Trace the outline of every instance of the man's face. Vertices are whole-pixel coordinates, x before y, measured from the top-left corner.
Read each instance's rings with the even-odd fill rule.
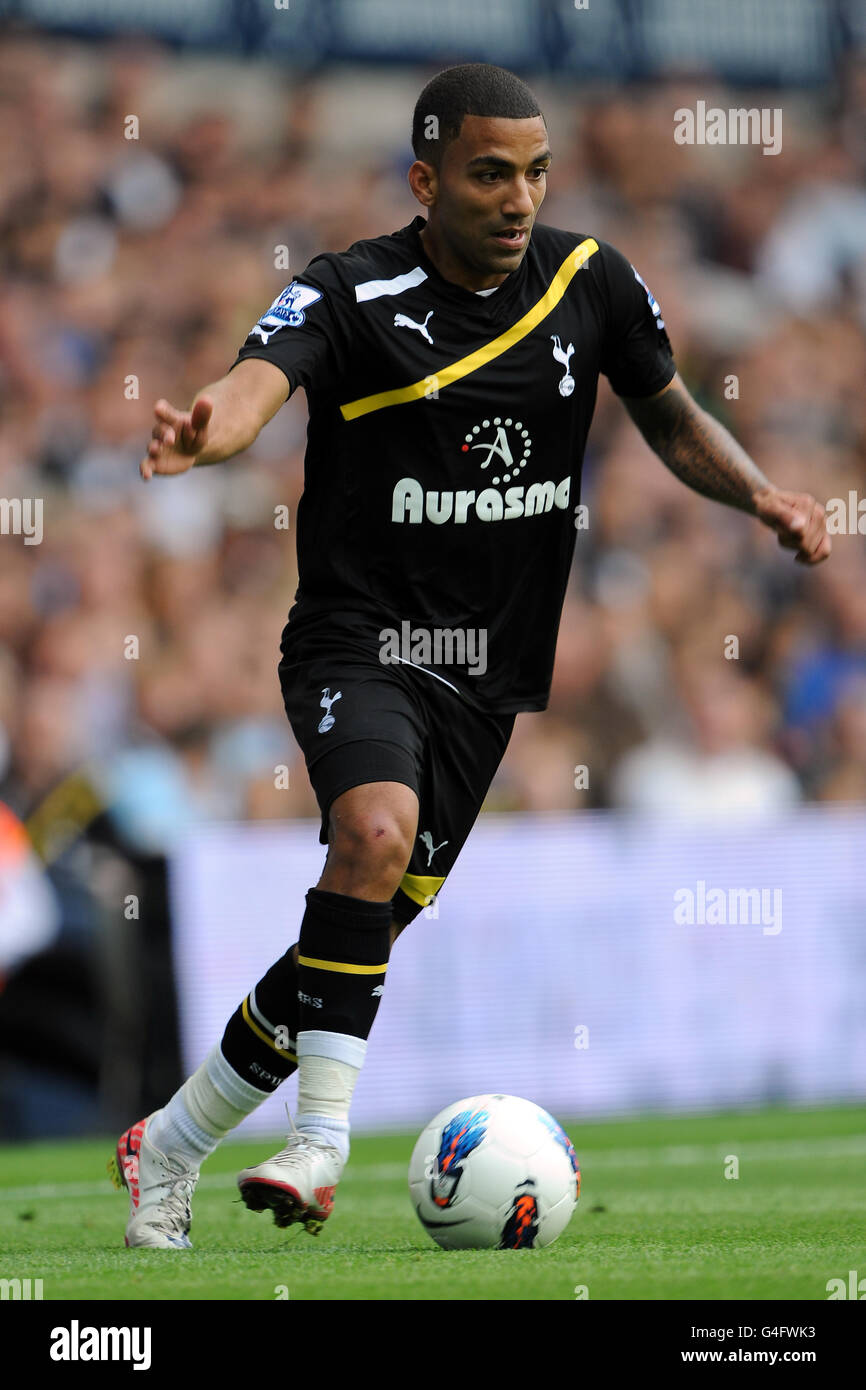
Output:
[[[511,119],[465,116],[459,136],[445,147],[438,173],[431,185],[434,196],[430,204],[430,222],[435,221],[437,234],[448,254],[474,275],[502,278],[518,268],[527,250],[534,221],[546,193],[546,173],[551,158],[544,118]]]

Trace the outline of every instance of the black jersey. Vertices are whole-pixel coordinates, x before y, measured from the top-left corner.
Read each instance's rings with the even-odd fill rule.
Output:
[[[658,304],[626,258],[609,244],[536,223],[522,264],[491,294],[476,294],[442,278],[421,247],[421,216],[396,233],[358,242],[344,252],[317,255],[253,327],[236,360],[259,356],[282,369],[292,389],[305,388],[309,411],[304,490],[297,520],[299,585],[287,630],[298,633],[325,623],[348,643],[368,650],[387,647],[392,657],[436,672],[483,709],[502,713],[544,709],[548,700],[558,630],[574,545],[582,459],[601,372],[623,397],[655,394],[671,381],[676,367]],[[458,639],[435,646],[436,633],[466,634],[463,664]]]

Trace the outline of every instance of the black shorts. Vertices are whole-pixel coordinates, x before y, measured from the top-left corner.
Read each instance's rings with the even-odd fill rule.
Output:
[[[285,708],[294,734],[301,748],[322,815],[320,842],[327,845],[329,811],[334,799],[354,786],[389,780],[410,786],[419,798],[419,820],[412,858],[393,900],[393,918],[405,926],[437,895],[471,830],[511,736],[516,715],[481,713],[439,677],[403,664],[387,664],[342,642],[337,634],[330,640],[320,632],[312,639],[289,635],[285,630],[279,672]]]

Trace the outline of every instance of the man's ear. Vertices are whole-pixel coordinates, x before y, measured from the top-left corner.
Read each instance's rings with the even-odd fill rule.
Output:
[[[407,177],[411,190],[416,198],[424,207],[431,207],[437,200],[439,179],[435,166],[425,161],[415,160],[408,171]]]

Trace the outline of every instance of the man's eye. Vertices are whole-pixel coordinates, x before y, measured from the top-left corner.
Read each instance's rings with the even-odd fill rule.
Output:
[[[497,170],[483,171],[479,176],[480,180],[486,182],[498,181],[502,176],[502,172]],[[547,166],[542,166],[530,171],[530,176],[538,181],[546,175],[547,171]]]

